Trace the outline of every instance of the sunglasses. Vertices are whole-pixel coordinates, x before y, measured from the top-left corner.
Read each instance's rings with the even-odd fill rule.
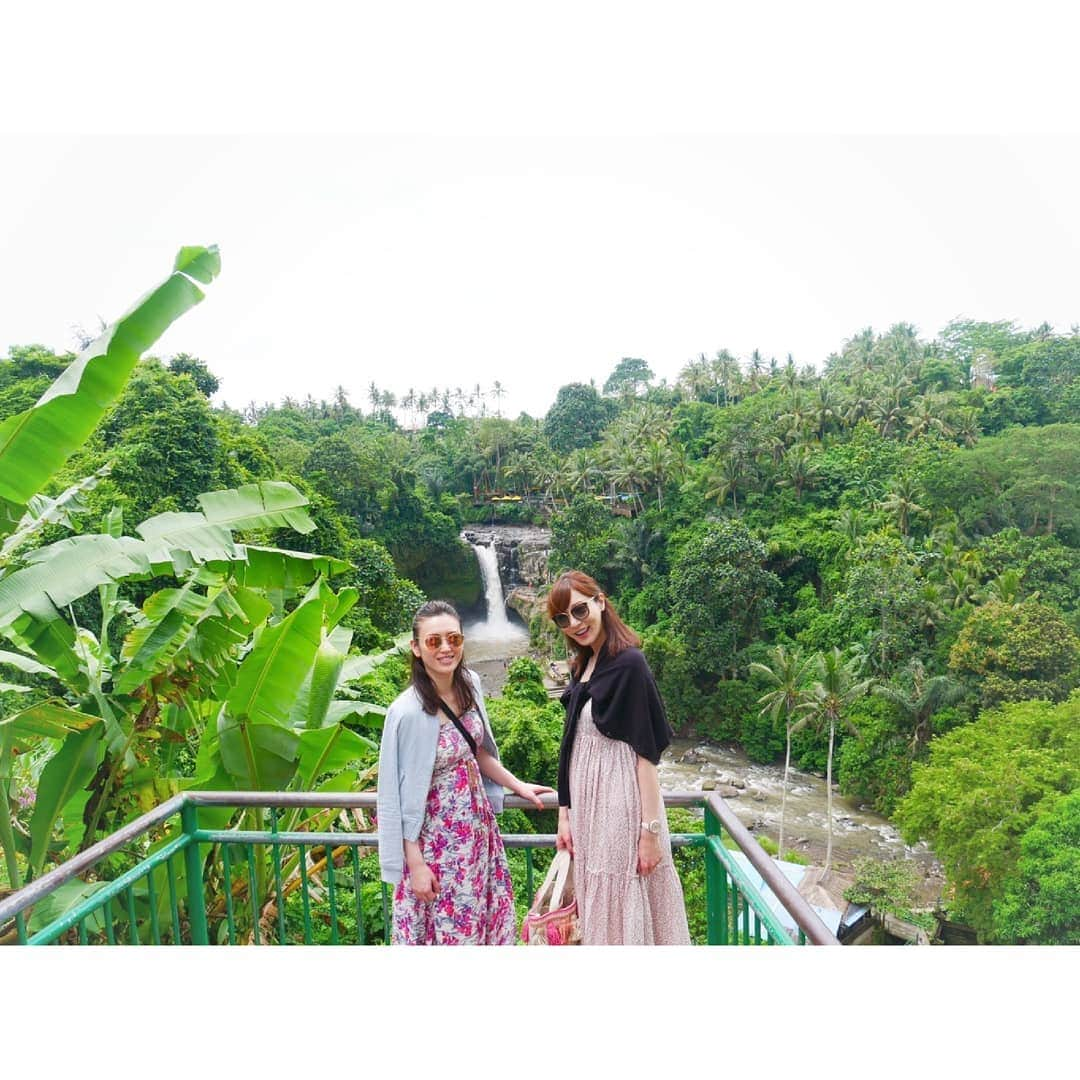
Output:
[[[433,651],[441,647],[443,642],[444,638],[449,646],[455,649],[460,648],[463,644],[465,639],[463,634],[459,632],[451,632],[445,635],[437,634],[429,634],[422,639],[424,644],[428,649]]]
[[[563,612],[553,616],[553,622],[560,628],[566,629],[569,625],[571,616],[578,622],[583,621],[588,614],[589,608],[589,600],[573,605],[568,612]]]

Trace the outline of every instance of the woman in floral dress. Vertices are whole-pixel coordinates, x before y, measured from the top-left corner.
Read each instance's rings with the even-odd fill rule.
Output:
[[[431,601],[421,607],[413,622],[412,683],[388,709],[380,749],[377,817],[382,879],[394,884],[392,939],[393,944],[515,944],[516,932],[511,880],[494,813],[501,811],[504,786],[544,809],[539,795],[552,789],[520,781],[501,765],[486,715],[478,677],[462,665],[464,640],[457,611],[444,601]]]

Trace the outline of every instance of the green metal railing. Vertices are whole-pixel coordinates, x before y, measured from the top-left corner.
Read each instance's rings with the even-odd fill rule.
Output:
[[[374,792],[350,794],[191,792],[179,795],[0,902],[0,935],[24,944],[369,944],[389,941],[390,888],[379,880],[376,833],[368,824],[377,799]],[[710,945],[839,943],[718,795],[696,793],[666,793],[666,806],[704,808],[704,832],[672,835],[673,846],[704,848],[707,939]],[[545,868],[555,837],[550,834],[503,835],[517,872],[524,874],[524,895],[532,898],[536,873]],[[724,843],[726,838],[742,851],[800,928],[794,941]],[[508,796],[506,808],[532,809],[532,804]],[[544,800],[554,810],[554,795]]]

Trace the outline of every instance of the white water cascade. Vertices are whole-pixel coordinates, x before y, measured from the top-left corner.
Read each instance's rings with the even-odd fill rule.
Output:
[[[480,567],[484,586],[487,614],[485,626],[492,636],[510,633],[513,629],[507,616],[505,602],[499,572],[497,553],[494,543],[487,545],[477,544],[473,545]]]
[[[487,544],[471,543],[480,567],[484,587],[486,606],[486,620],[466,628],[466,638],[473,647],[466,646],[469,656],[476,659],[512,656],[520,654],[528,641],[528,632],[523,626],[510,620],[508,616],[499,571],[496,547],[494,542]]]

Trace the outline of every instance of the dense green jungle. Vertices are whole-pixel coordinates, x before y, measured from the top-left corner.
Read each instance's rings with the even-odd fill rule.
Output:
[[[197,356],[152,356],[159,327],[62,355],[36,343],[11,348],[0,366],[0,498],[6,524],[0,563],[0,630],[5,638],[0,764],[0,885],[21,885],[182,788],[341,790],[373,786],[381,713],[403,685],[407,669],[393,648],[424,596],[446,597],[471,610],[482,598],[474,556],[459,534],[469,523],[538,523],[551,527],[550,570],[578,567],[595,576],[642,639],[677,733],[740,745],[753,761],[789,762],[822,773],[893,820],[907,841],[927,840],[947,873],[946,910],[991,943],[1080,943],[1080,331],[958,320],[925,339],[910,325],[858,330],[813,366],[722,349],[689,360],[673,383],[657,379],[641,357],[613,362],[604,381],[564,384],[544,415],[501,416],[505,387],[369,386],[365,401],[301,399],[215,406],[219,380]],[[521,660],[491,711],[505,760],[517,775],[554,784],[562,710],[546,697],[536,662]],[[562,655],[559,639],[538,615],[530,627],[536,658]],[[19,433],[67,400],[79,403],[27,445]],[[895,911],[904,907],[869,870],[859,887]],[[509,832],[548,831],[543,816],[506,812]],[[245,734],[219,719],[242,711],[261,720]],[[66,379],[82,378],[79,395],[58,398],[49,388]],[[195,271],[217,256],[196,248]]]

